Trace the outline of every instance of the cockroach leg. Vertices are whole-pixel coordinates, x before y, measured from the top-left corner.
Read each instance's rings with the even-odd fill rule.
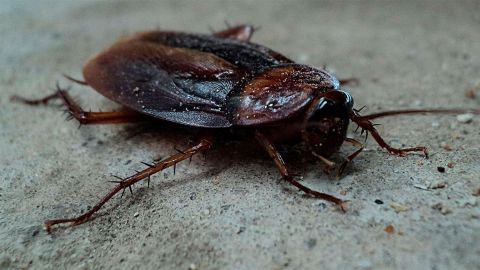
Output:
[[[109,182],[118,184],[124,182],[125,180],[125,179],[121,177],[116,175],[111,175],[115,178],[116,178],[120,180],[113,180],[109,181]],[[122,199],[125,192],[125,187],[122,191],[120,198],[121,197]],[[129,189],[130,187],[130,191],[131,195],[133,195],[133,191],[130,186]],[[138,171],[137,172],[138,174]]]
[[[258,28],[256,28],[251,25],[237,25],[239,26],[234,26],[232,27],[228,26],[228,28],[224,30],[212,33],[213,36],[223,38],[231,38],[246,42],[250,41],[251,38],[253,34]]]
[[[140,162],[143,164],[149,167],[154,167],[154,165],[146,162]]]
[[[147,179],[152,175],[174,165],[179,162],[189,158],[198,153],[208,150],[213,145],[213,139],[210,137],[203,139],[196,145],[183,151],[183,153],[178,153],[167,158],[131,176],[116,182],[118,184],[109,192],[94,206],[90,210],[79,216],[73,218],[46,220],[45,223],[45,229],[50,233],[52,229],[52,226],[59,224],[69,223],[73,225],[78,225],[86,222],[107,202],[115,195],[119,192],[123,191],[127,188],[131,189],[134,184],[140,181]]]
[[[56,92],[52,94],[39,99],[26,99],[26,98],[15,95],[11,96],[10,100],[13,101],[20,102],[25,104],[34,106],[39,105],[47,105],[51,100],[60,98],[58,92]]]
[[[318,154],[313,151],[312,150],[311,154],[327,165],[329,167],[333,167],[337,164],[336,163]]]
[[[350,116],[351,120],[357,124],[361,128],[366,131],[370,133],[375,140],[379,145],[380,147],[384,148],[391,154],[401,156],[405,156],[409,152],[423,152],[426,158],[428,158],[428,151],[426,147],[422,146],[413,147],[409,148],[395,148],[386,143],[375,128],[373,123],[369,119],[368,117],[363,117],[359,115],[357,111],[352,111]]]
[[[81,124],[110,124],[134,122],[142,121],[141,120],[146,117],[136,112],[130,111],[106,112],[85,112],[80,106],[67,92],[68,91],[62,89],[57,86],[57,91],[54,93],[43,98],[37,99],[28,99],[17,96],[12,96],[12,100],[24,103],[30,105],[46,105],[50,101],[54,99],[60,99],[67,108],[67,112]]]
[[[280,172],[280,173],[285,180],[294,186],[298,188],[307,194],[313,197],[318,198],[335,203],[335,204],[340,206],[343,211],[345,211],[346,203],[349,201],[345,201],[328,194],[319,192],[311,189],[303,185],[294,179],[289,173],[285,163],[282,157],[271,141],[264,135],[258,131],[255,133],[255,137],[260,144],[266,151],[270,157],[274,160],[275,164]]]
[[[358,86],[360,84],[360,80],[357,78],[352,77],[352,78],[339,79],[339,83],[342,85],[347,85]]]
[[[335,167],[336,163],[318,154],[313,151],[311,152],[313,156],[317,158],[322,162],[329,167]]]
[[[71,81],[81,85],[87,86],[88,84],[87,82],[76,79],[68,75],[64,74],[62,74],[65,78]]]
[[[345,142],[351,143],[352,144],[358,148],[355,152],[346,157],[346,159],[342,164],[339,169],[337,176],[340,177],[342,174],[346,166],[356,157],[362,152],[364,148],[364,144],[352,138],[345,138]]]
[[[318,154],[313,151],[311,151],[311,154],[315,157],[317,158],[326,165],[323,170],[324,173],[328,175],[329,175],[331,171],[336,165],[336,163]]]
[[[392,154],[403,156],[410,152],[423,152],[428,159],[428,153],[427,148],[422,146],[409,148],[399,149],[394,148],[388,145],[379,134],[377,130],[374,128],[374,124],[370,120],[378,118],[393,116],[397,115],[416,114],[464,114],[462,113],[480,114],[480,109],[455,109],[413,109],[397,110],[387,111],[366,115],[363,116],[359,115],[359,110],[353,110],[350,115],[350,119],[354,122],[361,128],[366,131],[371,133],[371,134],[377,142],[382,148],[385,148]]]

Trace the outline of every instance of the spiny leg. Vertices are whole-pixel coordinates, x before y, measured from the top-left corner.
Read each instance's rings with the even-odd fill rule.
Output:
[[[49,101],[53,100],[54,99],[58,99],[59,97],[58,92],[53,92],[55,93],[46,96],[42,98],[36,99],[29,99],[19,96],[15,95],[11,96],[10,100],[12,101],[19,102],[29,105],[33,106],[42,105],[47,105]]]
[[[213,143],[213,139],[209,137],[203,139],[196,145],[183,151],[167,158],[166,159],[155,164],[148,164],[149,167],[135,174],[120,181],[117,181],[117,185],[109,192],[94,206],[90,210],[79,216],[72,218],[45,220],[45,229],[50,233],[53,226],[58,224],[69,223],[73,225],[79,225],[89,220],[92,216],[95,213],[107,202],[115,195],[119,192],[129,188],[136,183],[142,180],[151,178],[149,177],[156,173],[174,165],[179,162],[189,158],[198,153],[208,150]]]
[[[21,102],[30,105],[47,105],[51,100],[60,99],[67,108],[67,110],[71,117],[75,118],[81,124],[111,124],[133,122],[137,122],[146,117],[138,113],[131,111],[105,112],[87,112],[82,109],[66,91],[57,86],[57,91],[54,93],[43,98],[37,99],[29,99],[18,96],[12,96],[10,100]]]
[[[340,86],[341,85],[349,85],[358,86],[360,83],[359,79],[354,77],[349,78],[339,79]]]
[[[338,172],[338,176],[341,176],[346,166],[356,157],[364,150],[364,144],[354,139],[350,138],[345,138],[345,142],[346,142],[350,143],[359,148],[357,150],[348,156],[347,156],[345,161],[344,161],[340,167]]]
[[[361,128],[366,131],[370,133],[375,140],[379,145],[380,147],[384,148],[391,154],[401,156],[405,156],[409,152],[423,152],[426,158],[428,158],[428,151],[426,147],[421,146],[406,148],[395,148],[386,143],[375,128],[373,123],[368,118],[360,116],[357,111],[353,111],[350,116],[351,120],[357,124]]]
[[[467,109],[461,108],[455,108],[451,109],[410,109],[398,110],[386,111],[362,116],[359,114],[359,110],[354,110],[350,116],[351,120],[364,130],[369,131],[379,145],[383,148],[385,148],[392,154],[403,156],[409,152],[423,152],[428,159],[428,152],[426,147],[417,147],[398,149],[392,147],[387,144],[379,134],[370,120],[378,118],[393,116],[397,115],[416,114],[459,114],[463,113],[480,114],[480,109],[476,108]]]
[[[224,30],[212,33],[212,35],[216,37],[227,38],[231,38],[246,42],[250,41],[251,38],[253,34],[258,28],[256,28],[251,25],[237,25],[239,26],[234,26],[232,27],[228,26],[228,28]]]
[[[288,171],[285,163],[283,159],[271,141],[265,136],[261,133],[257,131],[255,134],[256,139],[274,161],[283,178],[288,182],[301,190],[307,194],[311,196],[332,202],[340,206],[342,210],[345,210],[345,205],[347,201],[344,201],[331,195],[313,190],[303,185],[297,181],[290,175]]]

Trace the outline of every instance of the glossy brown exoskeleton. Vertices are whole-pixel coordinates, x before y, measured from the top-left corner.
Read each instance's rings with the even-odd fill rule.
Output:
[[[187,126],[205,128],[209,135],[200,139],[198,144],[175,155],[153,164],[146,164],[148,168],[120,181],[102,200],[87,212],[75,218],[48,220],[44,224],[49,232],[54,224],[69,223],[80,224],[88,220],[114,195],[160,171],[211,147],[214,142],[216,130],[229,128],[251,133],[274,161],[284,179],[309,195],[335,203],[343,208],[346,202],[331,195],[312,190],[297,181],[290,175],[284,162],[275,145],[279,144],[304,141],[312,154],[329,166],[335,165],[328,158],[339,149],[343,142],[350,142],[359,149],[347,157],[339,171],[362,151],[363,144],[346,136],[348,125],[351,120],[365,131],[371,134],[378,144],[392,154],[403,155],[409,152],[418,151],[427,155],[426,147],[418,147],[399,149],[389,146],[379,135],[370,120],[385,116],[410,113],[462,113],[468,111],[480,114],[480,110],[445,110],[439,109],[391,111],[361,117],[358,111],[353,109],[353,98],[348,92],[342,91],[338,79],[324,70],[296,63],[281,54],[249,41],[254,31],[253,26],[241,25],[209,35],[159,31],[145,32],[121,40],[88,61],[83,70],[85,82],[76,81],[91,87],[103,95],[129,109],[121,112],[85,112],[72,99],[65,90],[58,88],[57,92],[42,99],[33,100],[17,97],[13,98],[31,105],[46,103],[52,99],[61,99],[67,107],[70,114],[82,124],[104,124],[134,122],[151,119],[159,119]]]

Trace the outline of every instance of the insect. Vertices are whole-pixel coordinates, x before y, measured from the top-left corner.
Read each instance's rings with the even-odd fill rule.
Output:
[[[340,86],[349,80],[339,80],[327,71],[296,63],[288,58],[266,47],[250,42],[255,29],[249,25],[240,25],[207,35],[160,31],[144,32],[120,40],[88,61],[83,68],[84,81],[72,80],[91,87],[101,94],[123,106],[125,110],[113,112],[86,112],[71,98],[67,91],[58,87],[55,93],[40,99],[30,99],[14,96],[14,100],[33,105],[45,104],[57,98],[64,103],[70,115],[82,124],[112,124],[154,120],[162,120],[185,126],[202,128],[205,132],[196,145],[153,164],[144,163],[147,168],[119,181],[95,206],[78,217],[47,220],[44,226],[49,233],[54,225],[66,223],[76,225],[86,222],[108,201],[115,195],[142,180],[149,181],[152,175],[211,148],[220,129],[230,129],[234,132],[241,131],[254,136],[273,161],[284,179],[307,194],[333,203],[344,209],[346,201],[331,195],[313,190],[294,179],[277,149],[277,145],[304,142],[306,150],[328,166],[336,165],[328,158],[339,149],[344,142],[350,143],[359,149],[346,157],[345,161],[339,168],[339,173],[365,148],[361,142],[346,136],[350,120],[370,135],[377,143],[391,154],[402,156],[410,152],[420,152],[428,157],[427,148],[421,146],[398,149],[387,144],[377,131],[371,121],[376,118],[402,114],[427,113],[480,113],[480,109],[425,109],[389,111],[363,116],[353,108],[354,102],[352,96]]]

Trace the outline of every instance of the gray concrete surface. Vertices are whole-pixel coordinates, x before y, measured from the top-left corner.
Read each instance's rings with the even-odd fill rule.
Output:
[[[309,198],[281,181],[274,166],[255,144],[228,143],[211,150],[206,161],[200,157],[179,165],[175,175],[169,170],[153,178],[153,186],[137,185],[133,194],[114,198],[91,222],[72,228],[62,228],[49,235],[41,228],[45,219],[72,216],[89,208],[111,187],[112,174],[126,176],[143,166],[139,163],[174,153],[173,146],[185,147],[192,138],[170,127],[146,132],[143,126],[134,125],[77,127],[77,123],[64,121],[64,117],[57,107],[28,107],[8,101],[12,94],[40,97],[51,92],[57,80],[64,86],[72,85],[61,77],[62,72],[78,78],[85,60],[123,35],[154,28],[201,32],[224,27],[224,20],[234,23],[250,23],[262,27],[253,39],[299,61],[319,67],[325,65],[340,77],[358,76],[362,84],[350,88],[358,108],[366,104],[368,112],[394,108],[429,107],[480,107],[480,6],[478,1],[266,1],[158,1],[0,1],[0,269],[222,269],[480,269],[480,213],[478,191],[480,187],[480,118],[475,116],[470,123],[461,123],[453,116],[416,116],[385,119],[379,129],[388,141],[397,146],[427,145],[432,157],[427,160],[416,154],[401,158],[388,155],[369,139],[366,150],[349,168],[341,180],[324,175],[320,164],[304,161],[298,152],[286,152],[307,186],[351,200],[346,214],[329,203]],[[74,85],[71,91],[87,109],[109,109],[117,106],[86,87]],[[470,88],[477,92],[477,98],[468,98],[463,94]],[[338,160],[353,149],[347,146],[334,158]],[[437,172],[439,166],[447,168],[445,173]]]

